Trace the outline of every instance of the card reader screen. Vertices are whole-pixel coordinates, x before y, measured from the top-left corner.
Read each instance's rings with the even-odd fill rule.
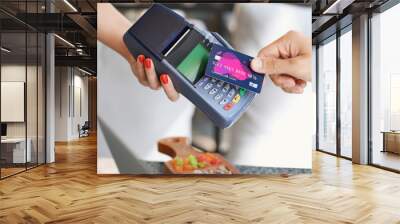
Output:
[[[198,43],[190,52],[179,64],[177,67],[177,70],[193,83],[197,80],[203,75],[204,75],[205,69],[207,65],[208,60],[209,52],[201,43]]]

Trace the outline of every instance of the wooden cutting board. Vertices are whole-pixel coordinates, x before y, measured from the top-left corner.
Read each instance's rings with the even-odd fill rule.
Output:
[[[191,155],[198,156],[204,153],[189,144],[188,138],[184,137],[171,137],[169,138],[165,138],[158,141],[158,151],[171,157],[172,158],[178,157],[185,158]],[[217,153],[210,153],[214,156],[219,159],[221,163],[217,165],[208,165],[205,169],[210,170],[214,170],[214,171],[218,170],[218,167],[222,165],[233,174],[238,174],[240,173],[235,166],[228,162],[224,157]],[[177,174],[196,174],[192,171],[178,171],[174,169],[172,164],[172,160],[171,160],[164,163],[166,168],[166,173]],[[199,168],[199,170],[204,170]]]

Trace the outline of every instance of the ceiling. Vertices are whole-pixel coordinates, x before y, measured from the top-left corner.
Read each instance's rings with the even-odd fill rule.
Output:
[[[37,49],[33,43],[30,43],[33,36],[30,32],[36,33],[51,32],[56,33],[55,43],[56,65],[69,66],[77,66],[96,74],[96,28],[97,24],[96,13],[96,0],[48,0],[46,5],[46,0],[1,0],[0,5],[0,24],[2,32],[2,45],[12,50],[7,56],[8,60],[23,60],[26,54],[28,59],[35,57]],[[27,33],[28,46],[25,42],[25,31]],[[52,13],[49,12],[51,8]]]
[[[342,29],[347,26],[351,24],[353,18],[358,16],[363,13],[369,12],[373,12],[381,6],[391,0],[318,0],[312,3],[313,10],[312,27],[313,44],[316,44],[329,37],[336,33],[336,31]]]
[[[60,38],[55,39],[56,51],[56,65],[65,65],[78,66],[96,72],[96,29],[97,25],[96,2],[128,2],[114,0],[109,1],[89,0],[0,0],[0,24],[2,32],[2,45],[12,49],[12,55],[16,57],[21,57],[27,53],[29,58],[30,54],[34,54],[37,49],[35,43],[31,43],[32,36],[28,35],[28,47],[25,51],[25,32],[55,32]],[[352,17],[357,16],[361,13],[378,7],[389,0],[271,0],[270,2],[303,3],[312,5],[312,20],[313,42],[315,43],[335,32],[341,26],[351,23]],[[194,3],[185,3],[181,4],[175,3],[175,8],[195,9],[212,10],[225,10],[227,6],[221,3],[215,4],[211,9],[209,5]],[[149,2],[144,4],[138,4],[137,7],[148,7]],[[132,3],[123,3],[118,5],[122,7]],[[72,44],[67,43],[61,39],[63,39]],[[232,11],[232,6],[228,8]],[[51,8],[52,13],[49,12]]]

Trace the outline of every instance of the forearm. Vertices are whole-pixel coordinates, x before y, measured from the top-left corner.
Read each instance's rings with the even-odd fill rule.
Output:
[[[126,18],[116,9],[109,3],[99,3],[97,7],[98,11],[97,22],[97,39],[109,47],[113,49],[129,61],[133,58],[123,41],[123,35],[130,27],[132,25],[130,21]]]

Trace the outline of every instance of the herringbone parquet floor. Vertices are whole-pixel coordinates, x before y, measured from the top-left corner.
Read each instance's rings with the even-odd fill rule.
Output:
[[[314,174],[284,177],[278,176],[227,178],[217,178],[195,177],[188,178],[116,176],[100,176],[96,174],[96,139],[92,137],[80,141],[57,145],[56,163],[40,167],[7,179],[0,181],[0,223],[175,223],[374,223],[400,223],[400,175],[368,166],[353,165],[348,161],[317,152],[314,153]]]

